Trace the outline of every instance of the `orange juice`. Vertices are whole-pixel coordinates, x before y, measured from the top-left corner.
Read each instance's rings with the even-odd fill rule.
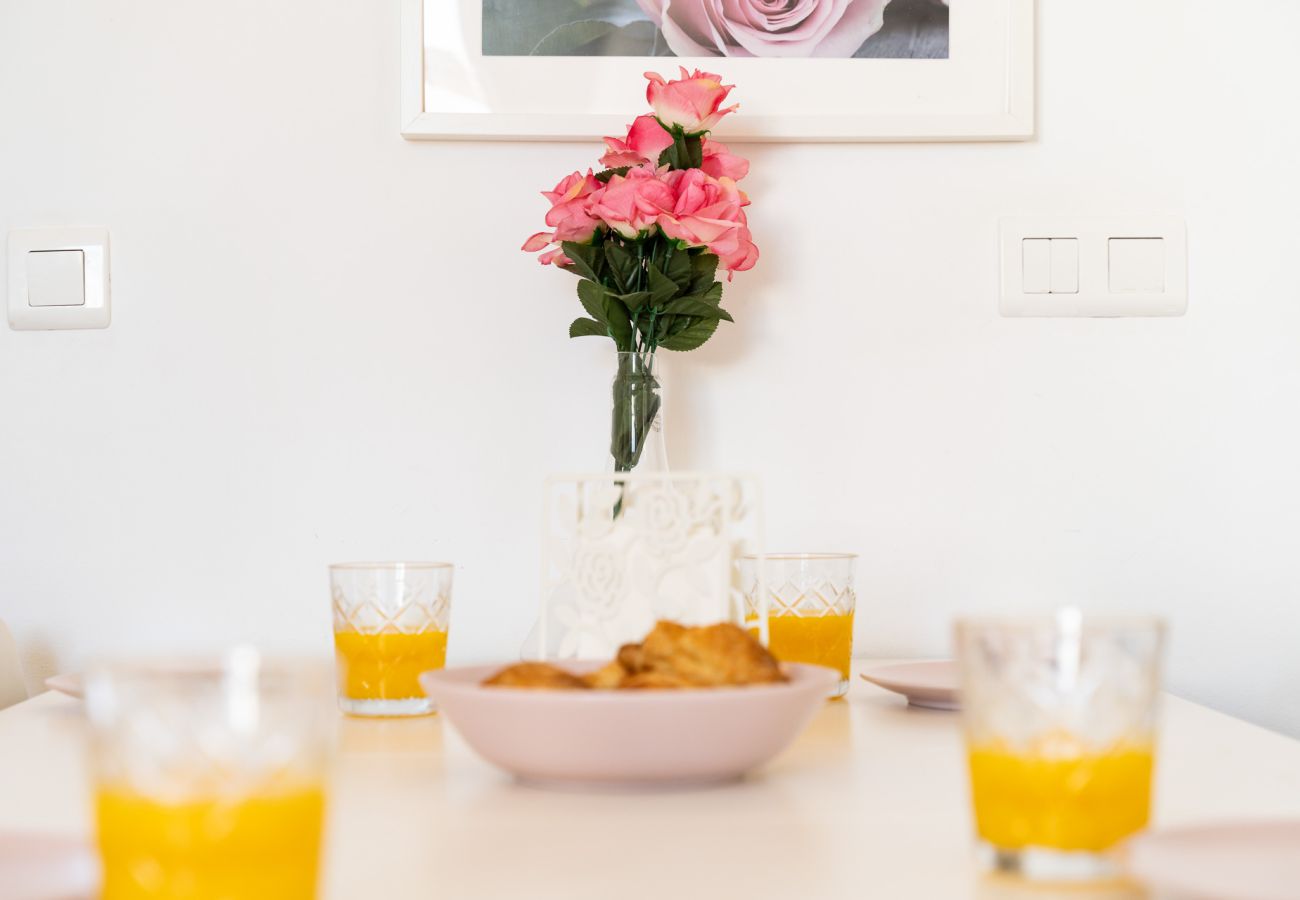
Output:
[[[1120,746],[1106,752],[1026,753],[1013,751],[999,744],[974,747],[969,754],[972,792],[978,835],[999,849],[1021,849],[1029,846],[1076,851],[1102,851],[1143,828],[1148,823],[1154,750],[1144,745]]]
[[[335,645],[343,696],[355,700],[398,700],[424,697],[424,693],[418,682],[418,676],[424,672],[445,667],[447,631],[430,630],[412,634],[395,632],[363,633],[352,631],[335,632]]]
[[[316,892],[324,803],[323,791],[318,787],[235,799],[213,798],[170,803],[129,791],[108,787],[99,789],[96,802],[98,837],[103,866],[102,900],[301,900],[311,900]]]
[[[816,664],[838,670],[845,683],[850,678],[850,671],[853,625],[853,613],[818,616],[776,615],[769,618],[769,650],[780,661]],[[751,632],[757,635],[757,628],[751,628]]]

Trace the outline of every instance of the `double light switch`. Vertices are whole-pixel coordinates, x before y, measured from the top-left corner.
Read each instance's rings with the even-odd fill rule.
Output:
[[[1181,218],[1155,217],[1076,219],[1049,217],[1005,219],[1001,224],[1001,281],[1000,306],[1003,316],[1066,317],[1173,316],[1184,314],[1187,300],[1185,226]]]
[[[1023,264],[1023,284],[1025,293],[1078,293],[1079,261],[1078,238],[1028,238],[1023,240],[1022,252]]]

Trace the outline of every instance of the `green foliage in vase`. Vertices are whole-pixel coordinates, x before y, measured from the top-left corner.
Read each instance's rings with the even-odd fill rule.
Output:
[[[713,335],[720,320],[734,321],[721,304],[724,285],[714,280],[719,258],[702,250],[681,247],[661,234],[646,238],[627,240],[614,235],[590,244],[562,243],[563,251],[573,262],[572,270],[581,277],[576,294],[587,315],[573,320],[568,331],[571,337],[606,336],[613,340],[619,351],[652,354],[659,348],[684,352],[699,347]]]

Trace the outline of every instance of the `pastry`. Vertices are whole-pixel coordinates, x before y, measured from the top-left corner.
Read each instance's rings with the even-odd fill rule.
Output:
[[[775,658],[747,631],[729,622],[690,628],[667,620],[658,622],[642,643],[625,645],[619,648],[616,658],[600,668],[579,677],[549,663],[529,662],[509,666],[484,681],[484,686],[571,690],[581,689],[631,690],[702,688],[783,682],[787,679]]]

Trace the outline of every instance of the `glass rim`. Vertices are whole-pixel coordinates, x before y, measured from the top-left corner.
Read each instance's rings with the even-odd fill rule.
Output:
[[[840,552],[778,552],[777,553],[743,554],[740,559],[746,561],[756,561],[760,560],[785,562],[794,561],[840,561],[855,560],[860,556],[856,553]]]
[[[1019,631],[1061,630],[1066,624],[1062,617],[1063,609],[1050,612],[1011,614],[982,614],[956,617],[953,628],[959,633],[977,630],[996,629]],[[1083,632],[1102,631],[1125,631],[1151,630],[1163,633],[1169,625],[1165,617],[1153,614],[1125,614],[1103,613],[1092,615],[1082,612],[1077,616],[1078,628]]]
[[[418,570],[437,570],[454,569],[454,563],[442,561],[355,561],[351,562],[333,563],[328,566],[329,571],[379,571]]]
[[[329,664],[315,657],[265,653],[253,645],[239,644],[223,649],[183,656],[178,654],[125,658],[103,658],[92,662],[85,670],[87,679],[153,679],[218,680],[247,672],[254,673],[260,678],[264,676],[310,679],[322,673],[328,674]]]
[[[94,706],[94,697],[101,688],[124,688],[131,684],[141,688],[197,689],[232,684],[257,692],[281,693],[286,691],[323,692],[330,682],[330,666],[316,657],[297,657],[285,654],[264,654],[255,648],[247,648],[252,653],[244,653],[244,645],[227,650],[184,657],[180,655],[162,655],[137,659],[115,658],[100,659],[85,668],[87,706]]]

